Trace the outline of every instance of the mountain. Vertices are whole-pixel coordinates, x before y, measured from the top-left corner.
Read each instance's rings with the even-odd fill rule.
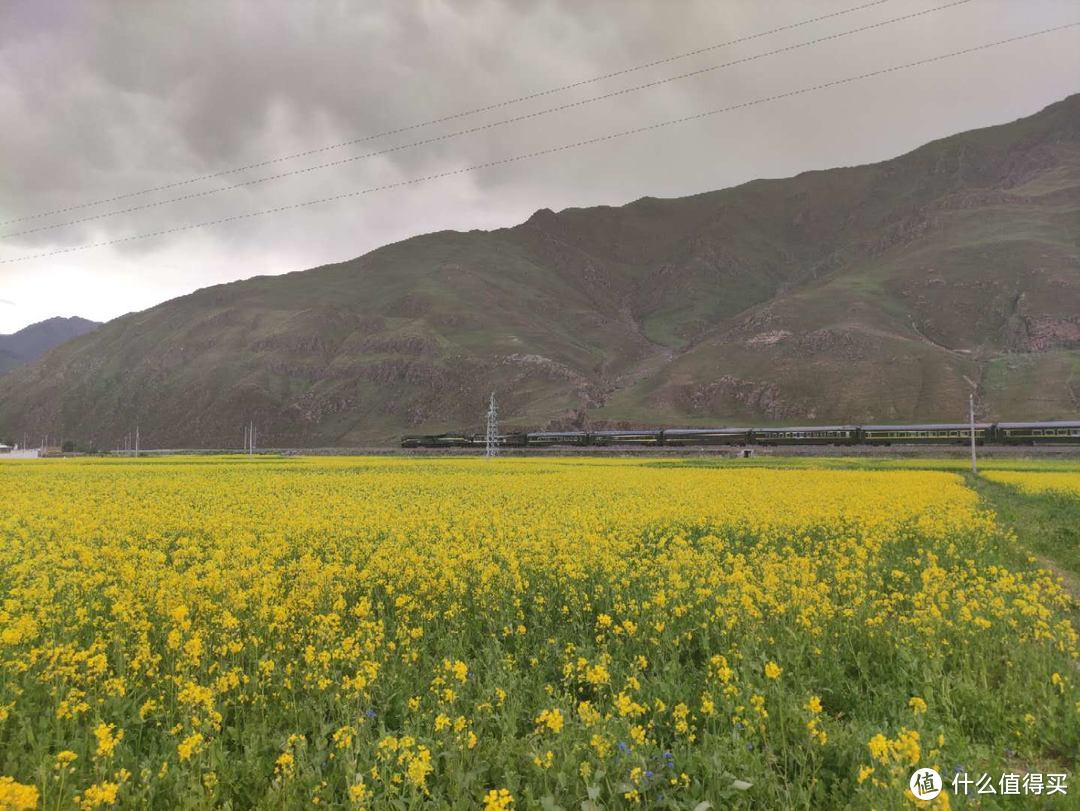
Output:
[[[404,240],[342,264],[212,287],[111,322],[0,379],[0,430],[40,432],[110,442],[139,422],[145,441],[156,446],[238,446],[246,420],[256,418],[264,447],[391,443],[402,432],[478,427],[488,392],[496,390],[505,426],[921,421],[963,418],[973,385],[982,418],[1075,417],[1080,408],[1080,95],[1074,95],[1027,118],[942,139],[882,163],[813,172],[675,199],[644,198],[624,206],[537,212],[519,226],[487,232],[441,232]]]
[[[0,335],[0,375],[18,366],[34,361],[51,349],[72,339],[88,333],[100,327],[100,323],[77,317],[64,318],[55,317],[26,327],[10,335]]]
[[[2,350],[0,350],[0,375],[1,375],[21,364],[22,360],[12,354]]]

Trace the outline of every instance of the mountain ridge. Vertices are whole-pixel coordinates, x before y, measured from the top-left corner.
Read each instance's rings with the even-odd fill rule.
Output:
[[[936,420],[962,416],[973,380],[982,416],[1033,418],[1074,415],[1080,408],[1080,99],[1075,94],[1027,118],[939,139],[885,162],[806,172],[678,198],[643,197],[626,205],[537,211],[519,225],[487,231],[442,231],[396,242],[344,263],[213,286],[112,322],[0,380],[0,426],[107,440],[137,420],[151,443],[194,447],[236,444],[248,419],[257,419],[264,442],[284,446],[390,443],[401,432],[477,427],[488,392],[495,389],[510,427],[709,423]]]
[[[32,362],[53,348],[73,338],[78,337],[99,327],[101,323],[75,316],[70,317],[54,317],[27,326],[11,334],[0,335],[0,375],[20,365]]]

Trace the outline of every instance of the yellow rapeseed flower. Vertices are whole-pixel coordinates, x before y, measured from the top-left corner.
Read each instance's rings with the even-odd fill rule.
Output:
[[[559,733],[563,730],[564,720],[561,710],[557,708],[543,710],[536,718],[535,722],[538,728],[545,728],[554,733]]]
[[[514,799],[511,793],[507,789],[504,788],[500,789],[492,789],[487,792],[483,798],[483,811],[511,811],[514,807]]]
[[[9,776],[0,776],[0,809],[15,811],[32,811],[37,808],[39,800],[39,792],[36,787],[19,783]]]
[[[97,741],[96,752],[96,756],[103,758],[111,756],[119,743],[124,738],[124,731],[116,731],[115,724],[108,724],[101,722],[94,730],[94,734]]]

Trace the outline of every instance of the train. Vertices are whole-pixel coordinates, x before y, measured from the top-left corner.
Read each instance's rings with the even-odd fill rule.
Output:
[[[574,431],[511,432],[498,434],[495,441],[498,446],[512,448],[635,446],[691,447],[696,446],[867,445],[887,446],[896,444],[936,445],[969,443],[973,431],[976,444],[1019,445],[1080,444],[1080,421],[1056,421],[1030,422],[960,423],[943,423],[912,425],[851,425],[744,428],[675,428]],[[486,446],[486,435],[471,433],[445,433],[422,435],[404,435],[401,440],[401,448],[465,448]]]

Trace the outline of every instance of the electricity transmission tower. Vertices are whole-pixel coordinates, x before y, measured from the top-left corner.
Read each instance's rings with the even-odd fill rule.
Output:
[[[485,457],[493,457],[498,455],[498,418],[496,401],[494,392],[492,392],[490,397],[489,406],[486,417],[485,452]]]

